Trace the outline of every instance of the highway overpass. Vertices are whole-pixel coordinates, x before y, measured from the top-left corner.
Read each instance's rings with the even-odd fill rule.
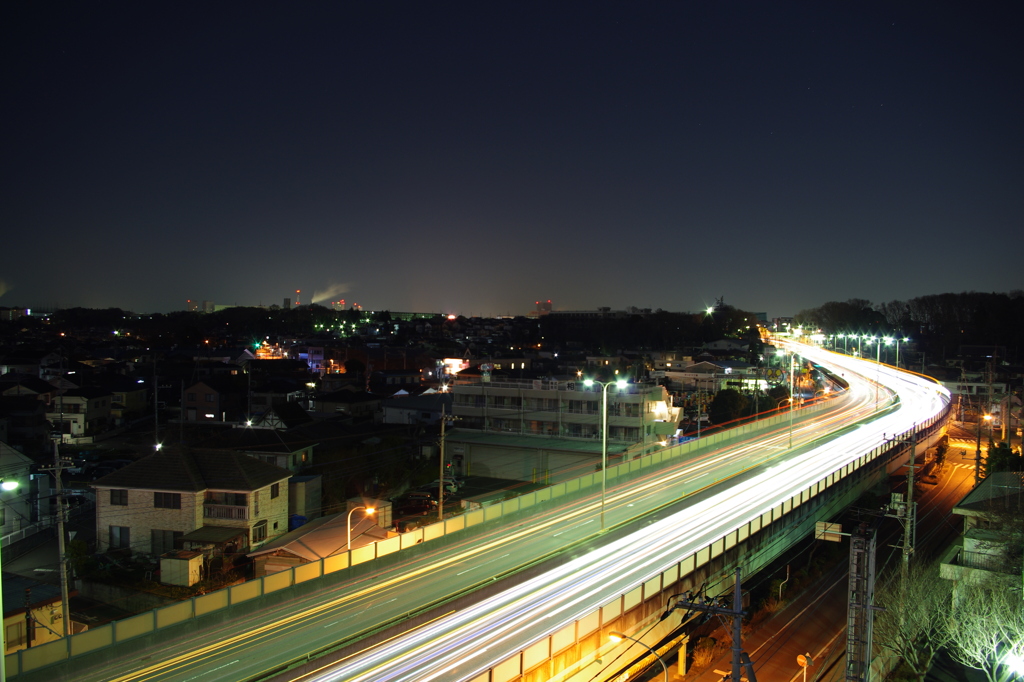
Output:
[[[499,510],[442,535],[425,534],[399,551],[344,567],[320,566],[318,575],[290,574],[288,585],[235,601],[231,593],[210,601],[196,600],[163,617],[144,614],[95,638],[35,666],[40,658],[8,657],[8,670],[27,680],[229,680],[266,679],[291,662],[303,663],[279,679],[330,680],[521,680],[588,675],[604,649],[600,634],[614,621],[620,630],[640,622],[690,575],[719,561],[736,546],[764,535],[774,521],[805,508],[889,451],[887,440],[916,426],[934,424],[948,408],[948,393],[929,381],[871,363],[802,347],[800,352],[845,374],[852,384],[848,395],[813,411],[801,410],[790,426],[789,415],[718,438],[717,442],[652,455],[608,470],[607,529],[600,530],[600,494],[594,477],[502,505]],[[579,642],[593,639],[599,633],[589,652],[583,652]],[[571,630],[573,656],[564,657]]]

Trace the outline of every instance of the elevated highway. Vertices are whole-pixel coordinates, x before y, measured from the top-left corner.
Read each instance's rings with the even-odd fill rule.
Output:
[[[273,600],[216,611],[151,636],[129,638],[111,648],[98,649],[20,675],[27,680],[232,680],[265,679],[343,680],[521,680],[535,649],[558,634],[657,578],[661,587],[671,574],[678,580],[687,561],[710,560],[716,546],[726,546],[790,505],[854,473],[869,452],[878,452],[893,435],[936,420],[948,407],[948,393],[930,381],[860,360],[800,346],[799,353],[844,374],[851,386],[847,395],[814,412],[800,411],[791,424],[782,418],[768,428],[677,460],[668,459],[612,479],[605,508],[608,530],[599,530],[599,491],[592,486],[502,517],[502,522],[480,525],[350,569],[345,582],[309,581]],[[290,663],[310,661],[283,673]]]

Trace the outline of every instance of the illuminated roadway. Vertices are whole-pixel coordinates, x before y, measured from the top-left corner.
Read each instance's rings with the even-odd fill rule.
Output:
[[[932,382],[873,363],[798,345],[799,354],[843,373],[852,388],[829,409],[796,419],[791,435],[788,425],[756,434],[609,488],[605,512],[609,528],[661,508],[652,523],[604,544],[500,591],[492,589],[475,602],[448,609],[442,606],[431,619],[299,680],[466,680],[650,578],[840,468],[891,437],[943,410],[949,394]],[[117,673],[81,670],[81,680],[173,680],[208,682],[257,679],[282,664],[341,642],[358,640],[381,623],[400,623],[419,607],[443,602],[452,594],[488,584],[497,576],[599,533],[599,492],[550,511],[540,512],[514,525],[498,525],[454,543],[435,542],[400,565],[260,612],[244,622],[229,623],[202,641],[168,641],[160,654],[121,663]],[[900,401],[890,408],[890,390],[876,391],[874,380],[898,393]]]

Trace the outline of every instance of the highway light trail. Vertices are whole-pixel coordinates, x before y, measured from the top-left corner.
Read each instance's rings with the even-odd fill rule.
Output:
[[[704,499],[697,500],[680,511],[438,621],[409,635],[369,649],[308,680],[392,681],[469,679],[588,613],[746,523],[900,433],[936,415],[948,405],[949,393],[929,380],[863,361],[799,346],[797,352],[820,363],[841,368],[853,378],[847,406],[812,422],[806,420],[794,429],[794,448],[801,451],[797,457],[758,467],[764,460],[763,452],[789,438],[788,428],[779,428],[759,439],[700,459],[670,473],[656,472],[614,490],[607,511],[616,523],[632,514],[641,497],[649,505],[663,503],[700,480],[728,463],[748,464],[748,475],[736,479]],[[899,396],[899,403],[875,417],[875,380]],[[869,419],[833,438],[825,438],[831,431],[855,419]],[[821,438],[821,444],[807,445]]]
[[[818,412],[797,411],[793,426],[793,450],[788,449],[790,426],[784,423],[665,466],[610,480],[605,511],[612,526],[689,499],[689,506],[620,540],[603,545],[560,567],[396,635],[297,680],[377,680],[466,679],[586,613],[611,596],[627,591],[654,573],[743,524],[800,489],[832,473],[879,443],[942,409],[941,389],[919,378],[875,368],[874,364],[824,353],[814,361],[842,368],[851,384],[850,390]],[[478,586],[594,535],[601,496],[595,491],[510,524],[496,524],[453,537],[453,542],[424,544],[406,560],[333,586],[327,583],[315,594],[257,611],[236,634],[216,640],[168,642],[167,660],[136,662],[137,670],[117,678],[120,682],[185,679],[205,668],[209,682],[259,678],[280,665],[270,653],[295,659],[346,642],[354,642],[382,624],[403,622],[413,611]],[[901,395],[898,403],[875,411],[874,374]],[[232,669],[216,670],[239,658],[247,666],[246,679]],[[808,357],[817,351],[800,349]]]

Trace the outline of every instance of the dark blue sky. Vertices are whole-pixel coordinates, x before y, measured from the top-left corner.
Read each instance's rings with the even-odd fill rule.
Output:
[[[563,309],[630,306],[696,311],[717,299],[774,316],[853,297],[879,302],[950,291],[1024,289],[1024,77],[1024,52],[1016,3],[715,2],[24,3],[6,10],[2,31],[6,89],[0,306],[117,306],[142,312],[182,309],[187,298],[242,305],[278,303],[296,290],[380,309],[483,314],[526,313],[540,297]]]

